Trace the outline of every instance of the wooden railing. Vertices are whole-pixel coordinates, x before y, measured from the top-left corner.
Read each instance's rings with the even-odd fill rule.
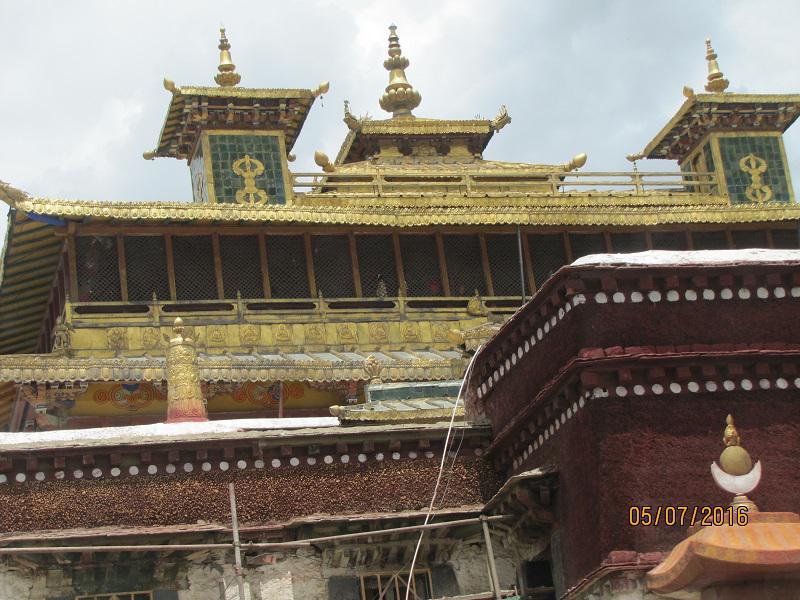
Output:
[[[166,324],[178,316],[208,317],[217,320],[252,318],[256,320],[283,320],[294,315],[301,319],[313,315],[316,320],[327,315],[348,315],[359,320],[366,315],[372,318],[377,314],[384,318],[409,314],[440,314],[444,317],[467,314],[470,297],[429,297],[343,298],[323,298],[203,300],[140,302],[85,302],[67,303],[64,318],[67,323],[106,321],[111,317],[116,321],[159,321],[162,316]],[[511,314],[522,304],[521,297],[481,297],[480,313]]]
[[[620,193],[630,195],[641,195],[658,193],[692,195],[720,195],[718,174],[699,172],[542,172],[521,170],[504,172],[440,170],[424,173],[406,173],[380,169],[373,172],[292,173],[292,183],[295,193],[309,195],[388,196],[439,195],[484,196],[494,194],[529,196],[549,196],[570,193]]]

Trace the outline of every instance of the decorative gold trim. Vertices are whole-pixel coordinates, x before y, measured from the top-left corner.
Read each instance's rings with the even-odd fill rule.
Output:
[[[757,207],[727,204],[716,206],[646,206],[624,205],[598,208],[593,195],[583,195],[582,202],[559,206],[530,204],[523,206],[482,206],[472,205],[431,207],[429,211],[388,206],[361,207],[284,205],[270,205],[266,207],[244,207],[232,204],[200,204],[181,202],[149,202],[111,203],[99,201],[76,201],[45,199],[24,200],[18,203],[18,209],[24,212],[78,219],[87,218],[162,222],[171,220],[270,223],[293,223],[405,227],[424,226],[475,225],[588,226],[641,226],[698,223],[745,223],[790,220],[800,220],[800,206],[787,203],[767,203]]]

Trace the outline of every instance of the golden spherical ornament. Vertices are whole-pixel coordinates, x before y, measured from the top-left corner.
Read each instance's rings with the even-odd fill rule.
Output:
[[[744,475],[750,472],[753,466],[753,462],[748,452],[742,446],[728,446],[722,453],[720,457],[720,467],[727,473],[736,476]]]

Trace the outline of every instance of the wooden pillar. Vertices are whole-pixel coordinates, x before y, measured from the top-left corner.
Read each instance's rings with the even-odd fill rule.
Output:
[[[174,301],[177,299],[176,288],[174,265],[172,238],[171,234],[165,234],[165,244],[166,262],[168,279],[170,296],[170,300]]]
[[[124,302],[128,302],[128,287],[127,283],[126,260],[124,240],[123,235],[119,232],[116,236],[117,251],[118,257],[118,267],[120,283],[121,300]]]

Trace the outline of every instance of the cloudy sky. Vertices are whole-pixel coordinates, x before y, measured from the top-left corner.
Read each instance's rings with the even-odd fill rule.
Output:
[[[189,200],[191,191],[186,163],[171,159],[143,160],[140,153],[154,147],[170,97],[160,83],[166,75],[180,85],[212,85],[218,59],[217,40],[220,22],[226,26],[243,87],[313,87],[328,79],[332,90],[313,108],[295,149],[294,170],[313,170],[313,152],[319,148],[334,157],[347,131],[341,119],[343,100],[349,99],[354,113],[384,118],[377,101],[389,77],[381,64],[386,54],[388,24],[396,22],[404,53],[412,61],[407,76],[424,97],[416,115],[443,118],[493,117],[503,103],[514,120],[490,143],[485,158],[559,164],[580,152],[588,153],[590,170],[629,169],[625,155],[643,148],[683,102],[682,88],[686,83],[701,92],[705,80],[704,39],[711,36],[732,92],[800,92],[799,40],[800,3],[790,1],[669,2],[484,0],[403,1],[335,0],[232,2],[206,1],[24,2],[0,0],[0,35],[3,40],[0,74],[0,178],[37,196],[113,200]],[[800,124],[785,139],[796,182],[800,180]],[[655,161],[641,168],[655,170],[674,167],[674,163]]]

